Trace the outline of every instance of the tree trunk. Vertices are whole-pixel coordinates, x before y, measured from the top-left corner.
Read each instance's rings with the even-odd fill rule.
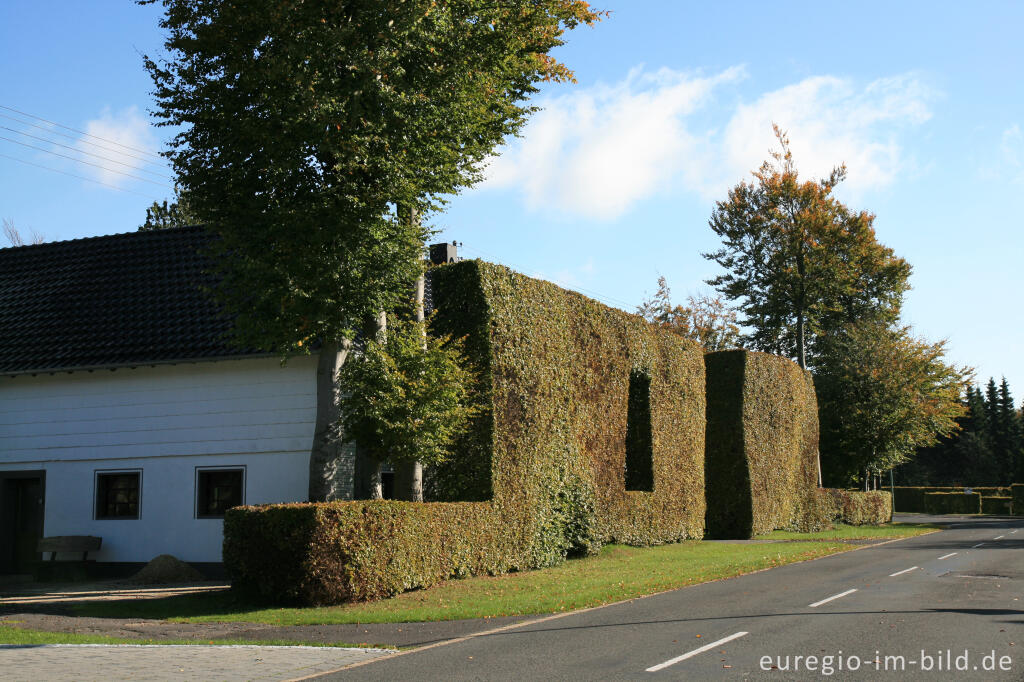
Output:
[[[797,361],[801,369],[806,369],[805,330],[804,313],[801,308],[797,314]]]
[[[380,451],[379,442],[369,444],[360,444],[355,474],[357,490],[369,499],[383,499],[382,480],[382,466],[387,454]],[[387,319],[386,312],[380,311],[374,320],[369,323],[366,330],[366,336],[371,336],[379,343],[387,343]]]
[[[422,465],[419,461],[397,464],[395,472],[395,485],[396,497],[403,500],[418,502],[423,502],[423,470]],[[416,280],[415,291],[415,313],[417,322],[423,323],[425,319],[425,277],[422,273]],[[418,212],[415,208],[404,206],[399,206],[399,219],[407,221],[411,224],[418,224],[420,219]],[[422,347],[426,351],[425,329]]]
[[[321,348],[318,363],[316,385],[316,395],[317,405],[313,441],[310,452],[308,486],[308,500],[314,502],[352,498],[351,466],[344,460],[344,435],[340,420],[341,415],[338,406],[338,395],[337,376],[351,348],[351,342],[345,339],[338,342],[324,342]]]

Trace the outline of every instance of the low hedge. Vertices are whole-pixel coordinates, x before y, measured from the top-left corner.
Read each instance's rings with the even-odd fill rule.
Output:
[[[1011,515],[1013,506],[1013,498],[1008,496],[981,497],[981,508],[983,514],[1002,515]]]
[[[830,529],[835,521],[851,525],[879,525],[890,522],[892,517],[892,497],[889,491],[860,491],[833,489],[813,489],[802,498],[798,514],[789,528],[803,532],[811,532]]]
[[[706,354],[705,361],[707,380],[707,432],[705,446],[705,495],[707,502],[707,536],[714,538],[747,538],[794,525],[806,505],[804,501],[816,489],[818,433],[817,408],[813,384],[809,374],[787,359],[772,355],[741,350],[731,350]]]
[[[932,514],[982,514],[981,494],[976,492],[969,493],[957,492],[929,492],[924,495],[925,503],[925,513]]]
[[[225,513],[224,562],[234,589],[263,600],[286,604],[321,605],[391,596],[410,589],[429,586],[449,578],[485,573],[500,574],[512,568],[508,557],[516,555],[492,505],[485,503],[418,503],[378,500],[372,501],[266,505],[233,508]]]
[[[885,491],[856,491],[831,489],[827,491],[831,497],[837,520],[850,525],[877,525],[891,521],[893,509],[891,492]]]
[[[1024,516],[1024,484],[1014,484],[1011,486],[1012,494],[1012,507],[1014,515],[1020,516]]]

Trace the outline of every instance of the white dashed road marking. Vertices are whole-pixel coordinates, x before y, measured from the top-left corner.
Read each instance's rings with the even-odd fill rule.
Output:
[[[857,589],[851,589],[846,591],[829,597],[820,601],[810,604],[808,608],[813,608],[848,595],[853,593],[857,591]]]
[[[919,567],[915,566],[914,567],[908,568],[889,575],[891,576],[888,577],[895,577],[909,572],[917,569]]]
[[[682,661],[714,648],[728,642],[739,638],[745,636],[750,633],[741,631],[727,637],[723,638],[677,657],[646,669],[646,672],[656,672]]]
[[[953,552],[946,555],[939,557],[938,560],[943,560],[949,558],[958,554],[958,552]]]

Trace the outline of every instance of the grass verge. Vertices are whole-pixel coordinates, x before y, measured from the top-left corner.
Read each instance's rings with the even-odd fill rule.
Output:
[[[810,533],[804,533],[778,530],[758,537],[764,539],[826,540],[851,540],[874,539],[885,540],[919,535],[941,530],[944,526],[927,523],[897,523],[878,526],[855,526],[843,524],[837,524],[835,529]]]
[[[156,639],[122,638],[99,635],[43,631],[17,627],[13,625],[0,623],[0,645],[21,645],[26,646],[52,644],[97,644],[116,645],[121,644],[144,645],[235,645],[262,646],[309,646],[354,648],[367,645],[337,643],[307,642],[288,640],[217,639],[213,640],[191,639]]]
[[[259,608],[230,593],[187,595],[162,599],[79,603],[74,608],[76,615],[115,618],[152,618],[184,622],[255,622],[286,626],[299,625],[417,622],[549,613],[590,607],[820,557],[852,549],[852,545],[822,541],[761,544],[702,543],[694,541],[656,547],[640,548],[616,545],[606,546],[597,556],[573,560],[553,568],[499,576],[483,576],[445,582],[430,589],[408,592],[383,601],[314,608]]]
[[[886,540],[932,532],[941,528],[928,524],[894,524],[880,527],[843,527],[820,533],[771,533],[766,538],[795,541],[749,544],[692,541],[656,547],[641,548],[618,545],[605,546],[597,556],[572,560],[554,568],[497,576],[482,576],[446,582],[429,589],[409,592],[381,601],[315,608],[259,607],[229,592],[197,594],[149,600],[88,602],[74,605],[76,615],[106,618],[148,618],[185,622],[257,622],[283,626],[306,625],[419,622],[552,613],[600,605],[834,554],[856,548],[843,540],[871,538]]]

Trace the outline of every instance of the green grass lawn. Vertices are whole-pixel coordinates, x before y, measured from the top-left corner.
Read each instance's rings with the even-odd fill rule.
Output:
[[[354,647],[361,646],[354,644],[309,642],[282,640],[218,639],[214,640],[188,639],[167,640],[111,637],[99,635],[56,632],[50,632],[20,628],[10,624],[0,623],[0,645],[86,644],[106,644],[111,645],[122,644],[145,645],[247,645],[276,646],[311,646]]]
[[[176,596],[164,599],[82,603],[75,606],[76,614],[95,617],[152,618],[184,622],[255,622],[285,625],[414,622],[551,613],[600,605],[851,550],[854,546],[818,534],[796,535],[809,541],[746,544],[692,541],[656,547],[640,548],[616,545],[606,546],[597,556],[572,560],[554,568],[497,576],[483,576],[445,582],[429,589],[408,592],[386,600],[321,608],[286,608],[258,607],[228,592]],[[933,528],[909,525],[875,530],[877,537],[888,538],[920,534]],[[865,537],[862,531],[838,530],[840,537]]]
[[[943,529],[941,525],[922,523],[923,524],[896,523],[877,526],[854,526],[843,524],[837,524],[835,528],[831,530],[809,533],[801,533],[793,531],[775,531],[759,537],[765,539],[828,540],[892,539],[923,534]]]

